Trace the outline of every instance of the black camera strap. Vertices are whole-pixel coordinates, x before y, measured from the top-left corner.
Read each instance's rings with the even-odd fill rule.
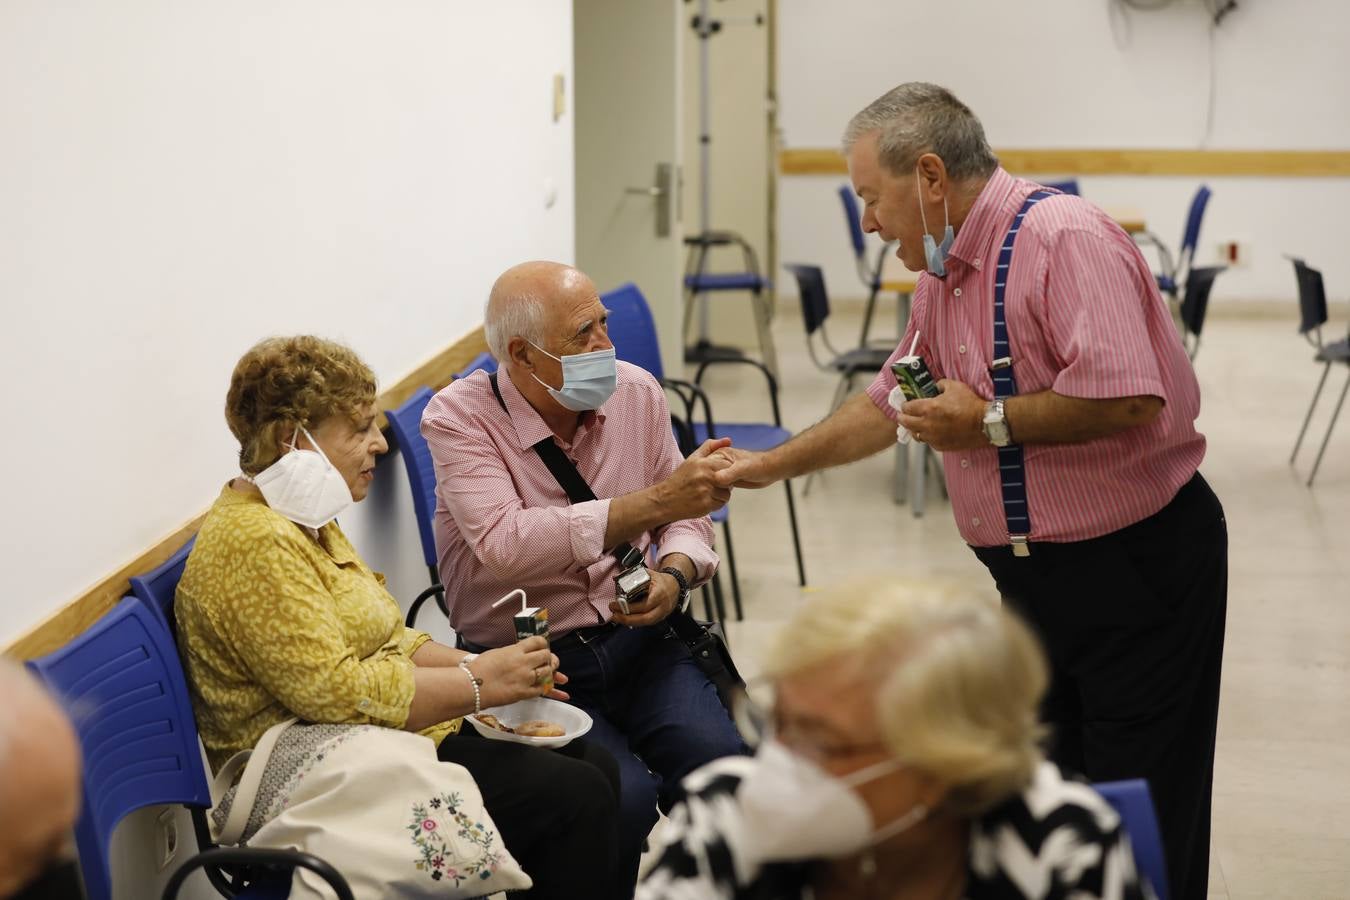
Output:
[[[728,655],[724,661],[717,636],[686,612],[673,611],[665,620],[678,638],[688,647],[695,661],[716,687],[725,704],[729,704],[731,693],[744,685]],[[550,436],[535,443],[532,447],[573,504],[597,500],[596,495],[572,462]],[[610,551],[624,570],[642,562],[642,555],[630,543],[622,542]],[[498,385],[498,372],[488,375],[492,390],[503,411],[510,415]]]

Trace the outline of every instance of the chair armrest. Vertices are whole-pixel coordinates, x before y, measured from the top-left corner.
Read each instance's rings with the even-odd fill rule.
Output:
[[[426,600],[434,596],[436,599],[437,605],[448,620],[449,616],[444,586],[440,584],[433,584],[419,593],[410,606],[405,619],[405,626],[409,628],[415,628],[415,624],[422,606]]]
[[[663,384],[678,392],[688,392],[689,396],[685,401],[686,405],[686,413],[685,420],[692,428],[694,409],[694,400],[699,401],[703,407],[705,419],[710,439],[715,437],[715,427],[710,402],[706,394],[698,384],[679,379],[663,378]],[[681,393],[682,399],[685,394]]]
[[[299,851],[264,848],[238,847],[217,847],[199,853],[187,860],[170,878],[162,895],[162,900],[175,900],[183,883],[191,873],[202,867],[239,866],[249,866],[292,871],[298,867],[313,871],[327,882],[339,900],[354,900],[354,896],[344,877],[327,862],[313,855]]]
[[[713,365],[732,364],[740,364],[749,365],[759,370],[764,376],[767,382],[775,426],[782,427],[778,398],[778,387],[777,380],[765,365],[755,360],[744,357],[737,358],[711,359],[702,362],[696,372],[694,384],[701,385],[701,379],[708,368]]]

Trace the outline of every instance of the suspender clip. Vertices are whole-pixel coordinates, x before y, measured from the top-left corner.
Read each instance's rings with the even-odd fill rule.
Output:
[[[1009,535],[1014,557],[1030,557],[1030,549],[1027,535]]]
[[[1012,364],[1012,357],[1001,357],[993,361],[991,368],[995,370],[1010,368]]]

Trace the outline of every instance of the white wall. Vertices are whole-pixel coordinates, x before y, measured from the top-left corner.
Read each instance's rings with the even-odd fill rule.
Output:
[[[530,257],[573,259],[573,133],[570,115],[551,120],[552,74],[562,72],[571,85],[571,6],[552,0],[504,0],[475,4],[403,0],[290,0],[268,3],[220,3],[203,0],[122,0],[116,3],[9,0],[0,7],[0,371],[11,392],[9,433],[0,452],[6,479],[0,564],[8,579],[0,601],[0,643],[10,641],[207,506],[237,464],[221,410],[232,363],[262,335],[311,331],[350,342],[388,385],[481,322],[481,305],[492,279],[506,266]],[[389,459],[372,499],[343,518],[343,526],[404,602],[426,583],[398,459]]]
[[[1179,0],[1160,12],[1125,11],[1108,0],[1033,0],[1019,4],[922,3],[911,0],[839,0],[832,3],[781,3],[779,16],[781,121],[787,147],[835,147],[850,116],[889,88],[908,80],[932,80],[949,87],[978,114],[994,148],[1350,149],[1350,68],[1343,49],[1350,44],[1350,8],[1338,0],[1245,0],[1214,35],[1216,98],[1212,135],[1204,141],[1209,85],[1209,23],[1201,0]],[[1295,284],[1283,252],[1298,252],[1324,271],[1333,298],[1350,295],[1350,255],[1345,254],[1345,209],[1350,208],[1350,179],[1208,178],[1214,193],[1201,233],[1198,262],[1215,261],[1221,241],[1245,242],[1249,263],[1219,277],[1213,300],[1294,298]],[[861,294],[834,189],[846,178],[784,176],[780,182],[780,258],[822,264],[832,293],[844,298]],[[1103,207],[1130,206],[1142,212],[1151,229],[1176,248],[1188,205],[1200,178],[1080,178],[1084,195]]]

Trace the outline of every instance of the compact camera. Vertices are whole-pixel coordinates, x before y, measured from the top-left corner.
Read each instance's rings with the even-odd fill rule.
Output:
[[[625,615],[630,613],[629,603],[643,600],[649,590],[652,576],[645,566],[642,554],[634,547],[621,562],[621,572],[614,577],[616,585],[616,600]]]

